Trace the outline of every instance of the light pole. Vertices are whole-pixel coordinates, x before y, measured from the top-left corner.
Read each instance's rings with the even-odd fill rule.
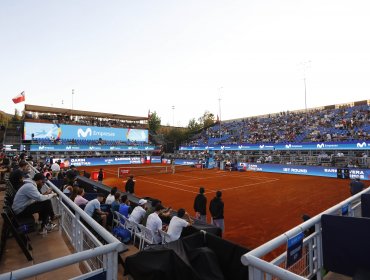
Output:
[[[219,136],[221,142],[221,91],[223,88],[224,87],[220,87],[218,88],[219,96],[218,100],[219,104]]]
[[[301,63],[303,69],[303,73],[304,89],[304,97],[305,107],[306,119],[307,117],[307,93],[306,76],[306,72],[310,66],[311,62],[310,60],[308,61],[306,61]]]
[[[74,105],[73,100],[74,102],[74,89],[72,89],[72,90],[72,111],[74,106],[73,105]]]
[[[173,112],[173,127],[175,127],[174,122],[174,114],[175,106],[173,104],[172,108]]]

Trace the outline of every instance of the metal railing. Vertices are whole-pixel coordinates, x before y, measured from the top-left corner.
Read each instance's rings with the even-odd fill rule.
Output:
[[[106,279],[117,279],[118,265],[118,254],[128,248],[87,214],[56,187],[55,185],[48,181],[47,184],[52,190],[58,194],[57,205],[60,214],[62,214],[59,225],[62,231],[70,242],[75,252],[70,255],[48,261],[25,268],[6,273],[0,275],[0,280],[7,279],[21,279],[35,276],[60,268],[75,264],[83,263],[87,272],[79,276],[78,279],[86,279],[99,272],[106,272]],[[92,233],[90,229],[96,232],[96,236]],[[33,169],[33,173],[36,171]]]
[[[370,193],[370,187],[361,192],[349,198],[338,204],[319,214],[298,226],[290,230],[266,243],[242,256],[241,260],[243,264],[249,267],[249,280],[265,280],[280,279],[289,280],[310,279],[316,276],[317,280],[322,280],[322,270],[323,266],[321,234],[321,216],[324,214],[341,215],[343,209],[348,206],[348,215],[354,217],[361,217],[361,207],[360,196],[365,193]],[[288,239],[300,233],[309,231],[313,226],[315,231],[304,238],[303,243],[302,257],[293,265],[288,268],[286,267],[287,251],[281,253],[282,248],[286,248]],[[281,254],[271,261],[266,261],[267,257],[276,254]]]

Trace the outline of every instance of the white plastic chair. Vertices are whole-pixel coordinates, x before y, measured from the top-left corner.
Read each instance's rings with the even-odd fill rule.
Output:
[[[142,250],[144,247],[146,242],[148,245],[156,243],[154,241],[154,236],[153,231],[140,224],[138,224],[138,225],[140,232],[140,239],[139,250]]]
[[[162,230],[159,230],[159,232],[162,238],[162,244],[166,244],[170,242],[171,242],[171,238],[169,234],[166,232]]]

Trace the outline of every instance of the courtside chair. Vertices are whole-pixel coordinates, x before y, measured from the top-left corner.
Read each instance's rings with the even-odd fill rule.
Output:
[[[138,226],[140,230],[140,239],[139,250],[143,250],[145,246],[145,242],[146,243],[149,245],[154,244],[154,235],[152,231],[146,227],[140,224],[138,224]]]
[[[170,242],[171,242],[171,240],[170,235],[166,232],[162,230],[159,230],[159,232],[162,238],[162,244],[166,244]]]

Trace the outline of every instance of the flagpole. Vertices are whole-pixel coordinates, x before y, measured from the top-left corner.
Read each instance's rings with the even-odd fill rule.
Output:
[[[74,89],[72,89],[72,111],[74,107],[74,102],[73,104],[74,98]]]

